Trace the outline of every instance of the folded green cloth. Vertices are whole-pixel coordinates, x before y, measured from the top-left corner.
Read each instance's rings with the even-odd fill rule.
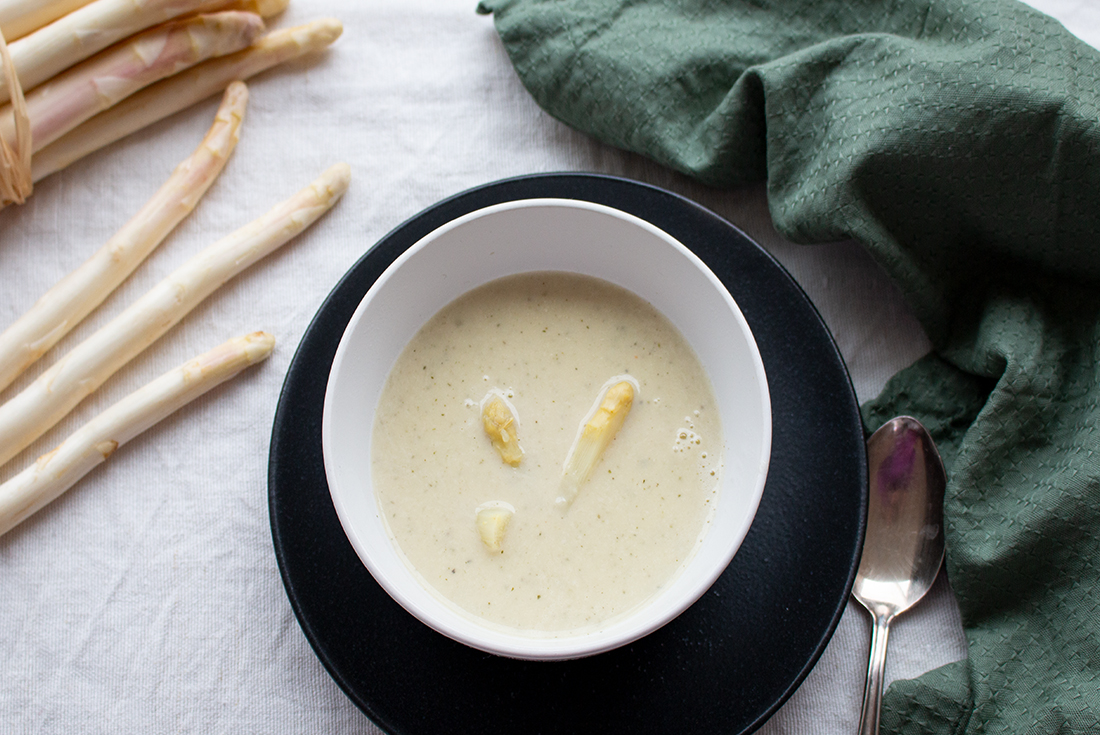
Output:
[[[970,658],[890,687],[884,702],[883,730],[902,733],[1100,733],[1100,63],[1100,55],[1051,19],[1013,0],[484,0],[478,10],[490,13],[523,83],[550,114],[613,145],[638,152],[717,187],[765,180],[775,226],[790,240],[807,243],[856,238],[898,282],[933,341],[936,353],[899,374],[863,413],[871,428],[901,412],[924,420],[944,450],[950,478],[946,510],[949,575],[961,607]]]

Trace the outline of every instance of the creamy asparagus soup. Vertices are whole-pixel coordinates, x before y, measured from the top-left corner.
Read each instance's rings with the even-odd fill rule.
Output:
[[[634,608],[661,589],[691,556],[705,533],[721,470],[721,429],[712,387],[696,355],[671,323],[644,300],[605,281],[573,274],[543,272],[507,277],[470,291],[438,312],[407,345],[389,375],[376,414],[372,443],[372,479],[381,512],[402,554],[427,585],[465,611],[500,626],[552,634],[592,627]]]

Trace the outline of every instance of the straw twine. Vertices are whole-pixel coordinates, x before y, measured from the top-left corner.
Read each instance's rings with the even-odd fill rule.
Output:
[[[22,204],[31,193],[33,186],[31,167],[32,143],[30,121],[22,89],[6,41],[0,31],[0,63],[3,69],[3,81],[9,89],[15,134],[14,139],[15,151],[4,137],[0,135],[0,206],[16,203]]]

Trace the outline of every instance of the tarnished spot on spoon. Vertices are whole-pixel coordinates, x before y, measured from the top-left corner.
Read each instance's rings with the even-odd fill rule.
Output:
[[[852,594],[873,616],[872,639],[859,735],[878,735],[888,629],[894,617],[912,606],[926,594],[936,577],[944,556],[943,505],[946,477],[941,460],[931,437],[915,418],[904,416],[891,420],[873,434],[867,445],[870,491],[865,542]]]

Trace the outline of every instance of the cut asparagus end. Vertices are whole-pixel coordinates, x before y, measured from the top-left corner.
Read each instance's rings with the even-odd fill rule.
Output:
[[[606,391],[596,410],[582,426],[564,465],[559,497],[555,503],[564,510],[569,508],[578,495],[581,486],[586,481],[623,424],[632,407],[635,390],[634,384],[628,380],[622,380],[612,384]]]
[[[508,525],[514,513],[514,508],[509,504],[499,501],[494,501],[480,506],[476,512],[476,526],[482,541],[488,550],[503,553],[502,546],[505,533]]]
[[[503,461],[513,467],[517,467],[521,462],[523,451],[518,442],[518,426],[516,422],[514,412],[500,395],[491,394],[483,401],[482,416],[483,426],[494,447],[500,455]]]

